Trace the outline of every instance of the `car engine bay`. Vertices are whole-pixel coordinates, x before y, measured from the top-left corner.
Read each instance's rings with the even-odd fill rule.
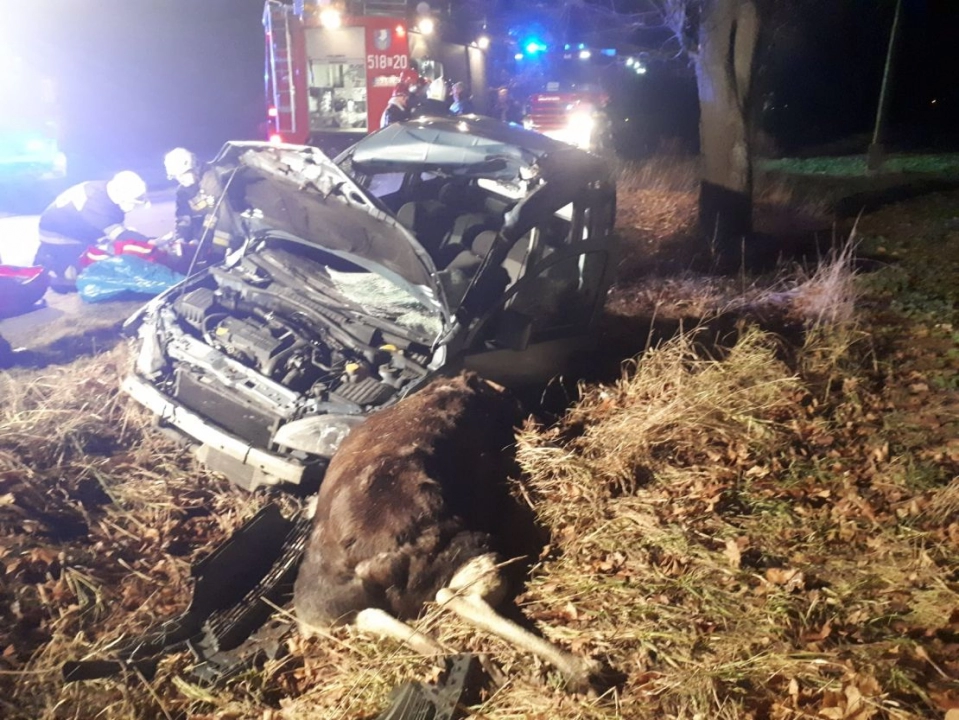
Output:
[[[169,396],[251,443],[269,445],[278,426],[305,416],[324,413],[358,415],[396,400],[426,377],[433,355],[430,334],[439,327],[409,295],[404,306],[370,293],[370,286],[389,284],[368,272],[334,272],[316,256],[316,250],[289,242],[265,240],[230,266],[215,266],[192,282],[188,280],[141,333],[141,337],[154,336],[165,349],[165,362],[144,343],[138,368]],[[366,295],[358,292],[359,282],[367,282]]]

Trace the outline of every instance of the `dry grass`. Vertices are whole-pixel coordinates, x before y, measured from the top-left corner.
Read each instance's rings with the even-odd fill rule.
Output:
[[[620,281],[645,280],[651,275],[674,277],[690,270],[712,270],[717,262],[716,249],[703,242],[697,228],[699,173],[699,158],[681,157],[655,157],[645,161],[622,163],[618,169],[617,182],[618,209],[617,228],[623,247],[623,258],[619,271]],[[754,228],[767,235],[799,237],[821,233],[834,226],[833,199],[824,194],[802,193],[780,175],[757,173],[754,185]]]
[[[128,350],[124,344],[103,355],[36,371],[15,371],[0,375],[0,516],[0,554],[5,580],[1,613],[6,624],[3,693],[21,717],[57,717],[56,706],[66,703],[79,717],[136,717],[147,685],[134,689],[118,684],[93,683],[100,687],[62,686],[58,669],[64,660],[94,656],[120,638],[132,636],[181,611],[188,600],[190,565],[254,511],[257,501],[195,466],[186,451],[149,429],[153,419],[118,392],[119,381],[128,369]]]

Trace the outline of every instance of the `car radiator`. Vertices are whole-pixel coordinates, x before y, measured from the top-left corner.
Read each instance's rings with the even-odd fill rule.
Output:
[[[177,400],[189,409],[207,418],[220,427],[256,446],[267,447],[275,430],[286,418],[264,406],[254,403],[238,394],[231,388],[210,380],[183,367],[176,369],[174,395]]]

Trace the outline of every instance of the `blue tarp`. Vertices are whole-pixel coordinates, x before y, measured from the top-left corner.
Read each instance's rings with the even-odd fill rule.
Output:
[[[153,297],[183,280],[185,276],[170,269],[163,265],[130,255],[118,255],[94,263],[85,269],[78,277],[76,283],[78,292],[82,300],[93,303],[119,299],[133,299],[137,297]]]

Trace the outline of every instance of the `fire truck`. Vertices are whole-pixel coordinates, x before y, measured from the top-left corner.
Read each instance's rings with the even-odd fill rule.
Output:
[[[544,52],[536,70],[541,79],[540,86],[528,95],[524,112],[525,127],[593,152],[606,152],[611,146],[611,124],[607,112],[610,97],[602,82],[604,71],[611,63],[601,61],[615,56],[615,50],[599,51],[588,49],[583,45],[572,48],[567,44],[562,51]]]
[[[479,111],[485,106],[488,40],[480,32],[470,33],[470,22],[449,20],[449,8],[406,0],[356,0],[316,2],[305,0],[266,0],[263,18],[266,46],[267,135],[271,141],[328,146],[332,136],[341,135],[352,139],[380,128],[380,118],[404,71],[413,71],[428,83],[440,78],[444,83],[463,81],[470,87]]]
[[[525,111],[524,126],[559,140],[593,152],[601,152],[607,150],[611,142],[610,124],[605,109],[608,103],[608,94],[598,88],[592,87],[564,88],[558,83],[549,83],[544,91],[530,94]]]

